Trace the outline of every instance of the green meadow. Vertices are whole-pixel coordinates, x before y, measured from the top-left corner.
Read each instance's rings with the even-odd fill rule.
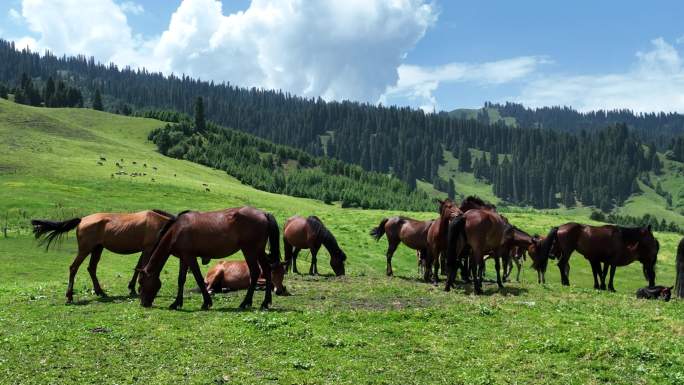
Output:
[[[646,285],[639,263],[617,270],[616,293],[593,291],[590,266],[579,254],[571,257],[571,287],[561,287],[557,267],[550,263],[546,285],[539,285],[527,261],[519,282],[508,283],[503,291],[488,281],[483,296],[473,296],[469,286],[447,292],[418,280],[415,252],[401,246],[394,257],[395,278],[384,276],[386,239],[375,242],[367,232],[384,217],[400,214],[425,219],[436,217],[436,212],[416,213],[347,209],[317,201],[261,192],[245,185],[221,171],[162,156],[147,139],[147,133],[163,123],[154,120],[119,116],[85,109],[48,109],[22,106],[0,99],[0,224],[6,235],[0,233],[0,384],[173,384],[507,384],[530,383],[559,384],[684,384],[684,308],[681,301],[664,302],[635,300],[634,290]],[[128,297],[126,287],[137,256],[120,256],[105,251],[97,272],[108,298],[95,297],[85,263],[77,275],[73,305],[64,305],[69,266],[77,248],[73,233],[48,253],[33,240],[28,221],[32,218],[64,219],[96,212],[121,212],[157,208],[175,212],[188,209],[210,210],[249,204],[273,213],[281,225],[291,215],[319,215],[335,235],[348,256],[347,277],[332,278],[326,251],[319,258],[320,277],[287,275],[285,283],[293,296],[275,298],[270,311],[236,309],[245,292],[215,295],[212,310],[200,311],[201,296],[191,290],[195,282],[188,276],[184,309],[177,311],[167,310],[175,295],[178,261],[172,257],[162,273],[163,287],[152,308],[141,308],[137,299]],[[546,233],[552,226],[571,221],[588,222],[586,210],[535,211],[512,208],[504,213],[512,223],[531,233]],[[674,283],[674,254],[680,235],[658,232],[661,248],[657,268],[657,283],[670,286]],[[303,271],[309,257],[304,251],[298,260]],[[488,264],[488,278],[493,279],[493,264]],[[441,172],[454,171],[453,160]],[[264,293],[256,292],[256,305]],[[485,191],[481,185],[471,191]]]

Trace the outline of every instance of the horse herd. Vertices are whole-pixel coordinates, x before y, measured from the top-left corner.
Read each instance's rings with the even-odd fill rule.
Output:
[[[301,249],[311,250],[310,274],[317,274],[317,253],[323,245],[329,252],[331,267],[337,276],[344,275],[346,256],[331,233],[318,217],[290,217],[282,230],[285,260],[281,262],[279,226],[272,214],[250,207],[241,207],[209,212],[185,211],[175,215],[159,210],[120,214],[98,213],[64,221],[32,220],[34,235],[45,242],[47,248],[64,234],[76,228],[77,254],[69,269],[69,279],[66,293],[67,303],[72,302],[75,275],[85,258],[90,255],[88,269],[96,296],[106,296],[97,278],[97,266],[104,249],[120,254],[141,253],[128,286],[131,296],[139,296],[142,307],[151,306],[161,286],[160,273],[171,254],[180,259],[177,296],[170,306],[174,310],[183,306],[183,291],[188,268],[192,274],[203,297],[202,310],[212,306],[211,293],[218,290],[247,289],[247,293],[239,308],[250,308],[256,287],[261,282],[265,288],[265,297],[260,307],[265,309],[271,304],[274,285],[277,295],[288,295],[282,279],[287,270],[298,272],[296,260]],[[392,256],[401,242],[416,250],[424,281],[438,283],[440,270],[446,274],[445,290],[449,292],[460,269],[463,281],[472,282],[475,293],[481,293],[486,258],[494,258],[498,287],[502,287],[515,261],[519,270],[526,253],[530,255],[540,283],[546,282],[544,276],[549,258],[557,258],[562,284],[569,285],[569,257],[576,250],[589,260],[593,271],[595,288],[614,290],[613,281],[616,267],[640,261],[649,286],[655,286],[655,267],[659,245],[650,228],[627,228],[613,225],[593,226],[571,223],[552,228],[546,237],[531,236],[513,225],[491,205],[476,197],[468,197],[458,206],[448,199],[439,202],[439,219],[420,221],[404,217],[385,218],[369,233],[377,240],[386,234],[388,242],[386,274],[392,275]],[[226,257],[242,250],[245,262],[224,261],[210,269],[205,279],[201,274],[197,257],[206,265],[212,259]],[[502,260],[504,264],[504,277],[500,276]],[[610,268],[610,279],[607,287],[605,281]]]

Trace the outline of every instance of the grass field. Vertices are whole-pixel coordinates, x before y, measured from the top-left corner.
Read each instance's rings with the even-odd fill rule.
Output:
[[[138,383],[143,384],[189,383],[194,384],[507,384],[530,383],[561,384],[680,384],[684,382],[684,308],[681,301],[651,302],[634,300],[634,289],[646,285],[638,265],[617,269],[615,294],[591,290],[591,269],[579,254],[572,257],[571,287],[560,287],[556,266],[550,266],[546,286],[536,284],[536,274],[526,266],[520,283],[510,283],[502,292],[489,282],[484,296],[472,296],[468,287],[449,292],[417,281],[415,253],[401,246],[394,258],[395,278],[384,277],[386,239],[376,243],[367,233],[382,218],[399,212],[343,209],[317,201],[281,196],[255,190],[218,171],[161,156],[146,139],[147,132],[161,124],[152,120],[122,117],[88,110],[30,108],[0,101],[0,219],[7,222],[8,236],[0,241],[0,384]],[[76,279],[75,305],[64,305],[68,268],[76,249],[73,235],[58,248],[46,253],[30,238],[27,220],[36,216],[60,219],[100,211],[131,211],[156,207],[171,211],[190,209],[207,210],[248,204],[273,212],[281,225],[290,215],[318,215],[328,224],[349,256],[346,278],[331,278],[326,252],[319,260],[322,277],[288,276],[285,283],[293,297],[275,297],[272,311],[236,311],[244,292],[216,295],[211,311],[200,311],[201,297],[188,291],[183,311],[166,310],[175,295],[177,260],[172,258],[162,273],[163,286],[153,308],[143,309],[136,299],[128,298],[126,286],[136,257],[104,253],[98,274],[109,299],[99,299],[91,293],[91,283],[84,265]],[[513,223],[530,232],[546,232],[551,226],[574,220],[586,222],[584,212],[512,212],[506,214]],[[658,283],[670,285],[674,282],[674,253],[679,235],[657,234],[662,246],[658,264]],[[401,213],[423,219],[436,217],[436,213]],[[121,170],[146,176],[113,175]],[[306,267],[306,253],[299,262]],[[256,305],[264,294],[256,293]]]

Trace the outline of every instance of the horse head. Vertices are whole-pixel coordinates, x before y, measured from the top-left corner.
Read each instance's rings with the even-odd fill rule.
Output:
[[[462,214],[462,211],[457,207],[453,201],[448,198],[444,200],[435,199],[439,204],[439,212],[441,218],[448,218],[450,219],[454,217]]]
[[[286,285],[285,287],[283,283],[286,270],[286,262],[277,263],[275,267],[273,267],[271,272],[273,285],[275,289],[275,294],[281,296],[288,296],[291,294],[287,290]]]
[[[140,269],[139,272],[140,276],[139,280],[140,286],[140,302],[143,307],[151,307],[161,287],[161,281],[158,275],[150,273],[145,269]]]
[[[347,257],[342,249],[338,248],[336,251],[331,254],[330,266],[333,270],[337,276],[341,276],[345,275],[345,262]]]

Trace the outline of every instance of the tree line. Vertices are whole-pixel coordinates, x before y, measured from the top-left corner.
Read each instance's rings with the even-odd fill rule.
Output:
[[[684,230],[674,222],[668,222],[664,219],[659,220],[654,216],[650,214],[645,214],[641,217],[625,215],[621,215],[613,213],[606,214],[598,211],[593,211],[589,218],[601,222],[602,222],[615,224],[628,227],[638,227],[651,226],[656,231],[669,232],[673,232],[681,234],[684,234]]]
[[[222,126],[254,135],[277,144],[299,149],[316,158],[331,158],[349,164],[354,164],[371,173],[392,175],[400,179],[413,191],[416,187],[416,178],[428,181],[442,191],[450,192],[454,184],[439,177],[438,170],[444,163],[443,151],[451,151],[459,160],[463,171],[475,171],[477,176],[493,183],[495,194],[510,203],[544,208],[580,203],[608,210],[639,189],[634,179],[641,172],[658,171],[661,166],[655,153],[656,143],[643,146],[639,136],[621,124],[612,124],[586,131],[561,132],[547,129],[548,125],[533,124],[521,119],[521,127],[510,127],[503,124],[453,118],[446,113],[430,113],[406,107],[384,106],[345,101],[326,102],[319,98],[304,98],[280,91],[237,87],[230,84],[203,81],[185,76],[165,75],[141,69],[120,68],[113,64],[105,65],[84,56],[55,56],[48,52],[43,55],[25,50],[17,50],[13,43],[0,40],[0,81],[15,82],[19,70],[43,80],[58,73],[89,95],[100,91],[106,100],[105,109],[121,113],[138,113],[147,109],[175,111],[189,115],[194,114],[196,98],[203,97],[206,118]],[[664,119],[679,119],[667,114]],[[482,155],[470,154],[475,149]]]

